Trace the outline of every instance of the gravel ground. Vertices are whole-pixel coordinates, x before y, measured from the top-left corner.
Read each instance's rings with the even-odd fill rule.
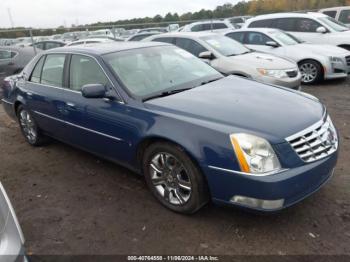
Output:
[[[306,87],[302,90],[315,95],[325,103],[340,133],[341,144],[339,161],[333,179],[318,192],[299,204],[277,214],[263,215],[251,214],[235,208],[218,207],[210,204],[194,215],[186,216],[173,213],[162,207],[148,192],[143,178],[119,166],[100,159],[92,155],[58,142],[53,142],[46,147],[38,148],[31,147],[24,142],[16,123],[8,118],[0,108],[0,179],[9,194],[26,238],[26,249],[31,254],[169,254],[266,255],[350,254],[350,78],[345,81],[333,81],[317,86]]]

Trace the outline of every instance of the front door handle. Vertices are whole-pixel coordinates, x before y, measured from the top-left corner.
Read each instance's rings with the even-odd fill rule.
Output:
[[[71,108],[75,108],[75,104],[71,102],[66,102],[66,105]]]

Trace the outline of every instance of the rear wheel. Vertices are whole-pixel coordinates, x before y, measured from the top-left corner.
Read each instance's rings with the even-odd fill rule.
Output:
[[[322,67],[317,61],[311,60],[306,60],[299,63],[299,67],[302,77],[302,83],[307,84],[311,84],[315,83],[319,81],[323,78],[323,72]]]
[[[17,110],[17,115],[20,126],[21,131],[26,140],[30,145],[35,146],[40,146],[47,142],[47,137],[41,134],[41,133],[35,121],[30,112],[21,105],[20,105]]]
[[[153,144],[146,150],[143,160],[143,169],[147,184],[154,196],[166,207],[176,212],[188,214],[193,213],[203,206],[208,201],[209,196],[205,181],[200,171],[186,153],[178,147],[169,143],[162,142]]]

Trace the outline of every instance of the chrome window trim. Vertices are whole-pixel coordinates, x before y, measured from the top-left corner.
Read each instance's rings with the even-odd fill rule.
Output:
[[[76,52],[52,52],[43,54],[44,55],[60,54],[71,55],[77,55],[86,56],[91,58],[94,59],[99,66],[102,70],[105,75],[109,81],[111,85],[116,92],[119,98],[118,101],[118,103],[125,104],[125,102],[118,90],[115,86],[106,72],[99,62],[94,56],[87,54]],[[30,82],[32,83],[50,87],[57,88],[64,90],[67,90],[73,92],[82,94],[81,93],[81,91],[79,91],[73,90],[69,88],[50,86],[52,85],[45,85],[40,83],[36,83],[28,80],[28,82]],[[41,58],[41,57],[37,60],[39,61]],[[35,67],[34,65],[34,68],[31,70],[33,71]]]
[[[36,83],[37,82],[28,81],[31,83],[42,86],[53,88],[62,90],[69,91],[74,93],[78,93],[81,94],[81,92],[79,91],[74,90],[67,88],[62,87],[58,87],[46,84]],[[22,88],[21,88],[23,90],[27,90]]]
[[[83,127],[79,125],[74,124],[70,122],[59,119],[60,118],[53,117],[49,115],[42,113],[38,111],[34,111],[34,113],[38,114],[38,115],[46,117],[59,122],[69,125],[74,127],[79,128],[83,130],[91,132],[99,135],[104,136],[111,139],[118,141],[123,141],[123,139],[109,135],[104,133],[87,128]]]
[[[248,173],[234,170],[228,169],[223,168],[210,165],[207,166],[210,168],[216,170],[223,171],[235,174],[244,175],[254,177],[262,177],[269,176],[273,175],[280,174],[290,169],[280,169],[275,171],[263,173],[258,174],[256,173]]]

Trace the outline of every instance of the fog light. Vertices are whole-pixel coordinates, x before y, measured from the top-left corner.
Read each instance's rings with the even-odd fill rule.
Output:
[[[230,201],[234,203],[242,205],[247,207],[254,208],[258,208],[267,210],[271,210],[278,209],[282,207],[283,207],[284,201],[284,199],[272,200],[265,200],[253,198],[242,196],[233,196]]]

